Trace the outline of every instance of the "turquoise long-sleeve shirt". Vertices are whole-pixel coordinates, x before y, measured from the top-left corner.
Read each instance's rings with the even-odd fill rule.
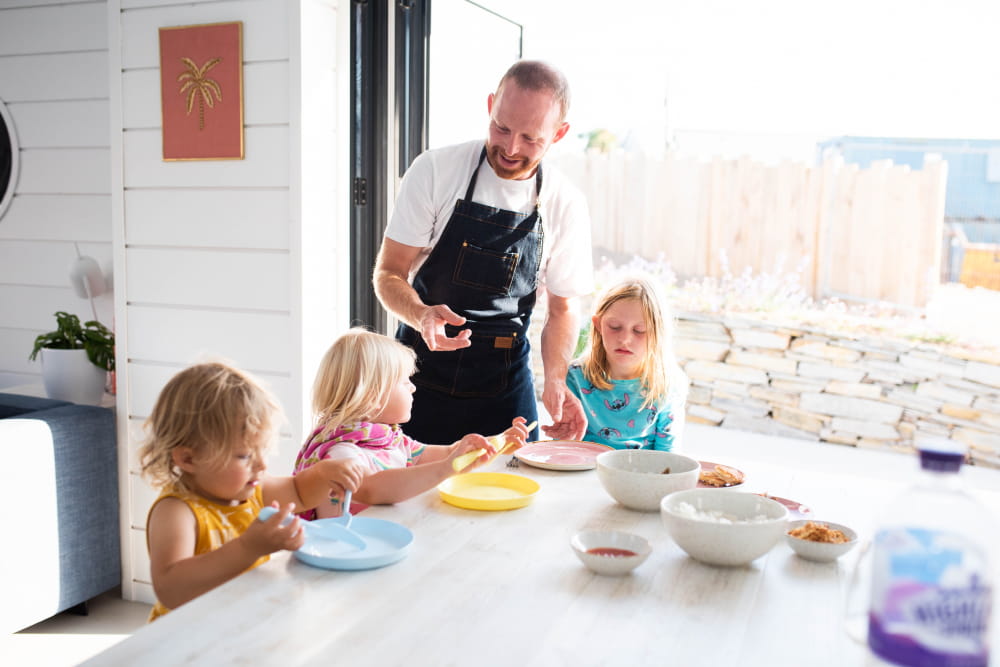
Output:
[[[635,443],[640,443],[641,448],[670,451],[674,448],[675,440],[683,424],[684,392],[679,392],[679,400],[671,400],[665,397],[640,410],[643,399],[640,379],[610,381],[613,387],[608,390],[596,389],[586,378],[579,364],[575,363],[570,366],[566,380],[568,388],[581,400],[589,423],[583,440],[605,444],[618,449],[635,448]]]

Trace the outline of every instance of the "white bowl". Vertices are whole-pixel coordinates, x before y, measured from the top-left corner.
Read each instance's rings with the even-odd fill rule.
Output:
[[[768,552],[782,537],[787,526],[788,510],[781,503],[753,493],[699,488],[672,493],[661,501],[661,518],[670,535],[679,546],[694,559],[713,565],[730,566],[745,565]]]
[[[695,488],[701,469],[697,460],[677,453],[653,450],[634,450],[613,450],[599,454],[596,459],[596,467],[599,480],[611,497],[627,508],[644,511],[655,511],[659,509],[661,498],[676,491]],[[669,467],[670,473],[662,472]]]
[[[819,562],[826,562],[833,561],[850,551],[857,543],[857,535],[855,531],[844,525],[827,521],[818,521],[810,519],[789,522],[786,529],[785,538],[786,543],[793,549],[798,556],[808,560]],[[849,542],[839,543],[816,542],[792,536],[789,532],[810,522],[825,524],[831,529],[840,530],[849,538]]]
[[[603,530],[593,530],[577,533],[570,541],[573,550],[581,561],[591,570],[601,575],[623,575],[628,573],[647,559],[652,550],[648,541],[643,537],[627,532]],[[627,550],[635,555],[610,555],[590,552],[595,549]]]

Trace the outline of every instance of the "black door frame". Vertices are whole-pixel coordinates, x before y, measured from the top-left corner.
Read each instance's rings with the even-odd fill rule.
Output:
[[[371,273],[388,219],[388,197],[395,189],[395,182],[389,182],[387,175],[394,172],[399,179],[414,158],[426,148],[427,134],[428,41],[430,36],[430,0],[354,0],[351,9],[351,147],[350,151],[352,200],[350,224],[351,263],[350,310],[351,325],[362,325],[383,333],[387,332],[388,316],[375,296],[371,283]],[[392,43],[394,81],[390,89],[390,39]],[[389,149],[391,141],[398,145],[398,154]]]

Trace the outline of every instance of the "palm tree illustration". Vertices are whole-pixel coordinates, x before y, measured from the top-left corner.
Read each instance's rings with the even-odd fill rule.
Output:
[[[205,76],[207,72],[221,62],[222,58],[212,58],[199,68],[194,61],[186,57],[179,58],[185,66],[185,71],[178,75],[177,80],[183,82],[179,90],[180,94],[187,93],[187,115],[190,115],[196,99],[198,103],[199,117],[199,130],[204,129],[204,121],[205,105],[214,109],[213,93],[218,102],[222,102],[222,93],[221,86],[214,80]]]

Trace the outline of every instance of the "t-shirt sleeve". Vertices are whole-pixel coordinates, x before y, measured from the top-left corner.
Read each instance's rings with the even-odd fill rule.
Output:
[[[392,214],[385,232],[385,237],[405,245],[424,248],[430,246],[437,215],[433,202],[434,171],[433,164],[429,154],[425,152],[418,156],[407,170],[403,177]]]
[[[590,294],[594,290],[593,277],[591,231],[591,223],[588,205],[581,192],[573,189],[552,206],[548,214],[558,218],[558,224],[553,225],[558,231],[554,236],[552,249],[546,264],[544,277],[546,289],[558,296],[569,298]]]

